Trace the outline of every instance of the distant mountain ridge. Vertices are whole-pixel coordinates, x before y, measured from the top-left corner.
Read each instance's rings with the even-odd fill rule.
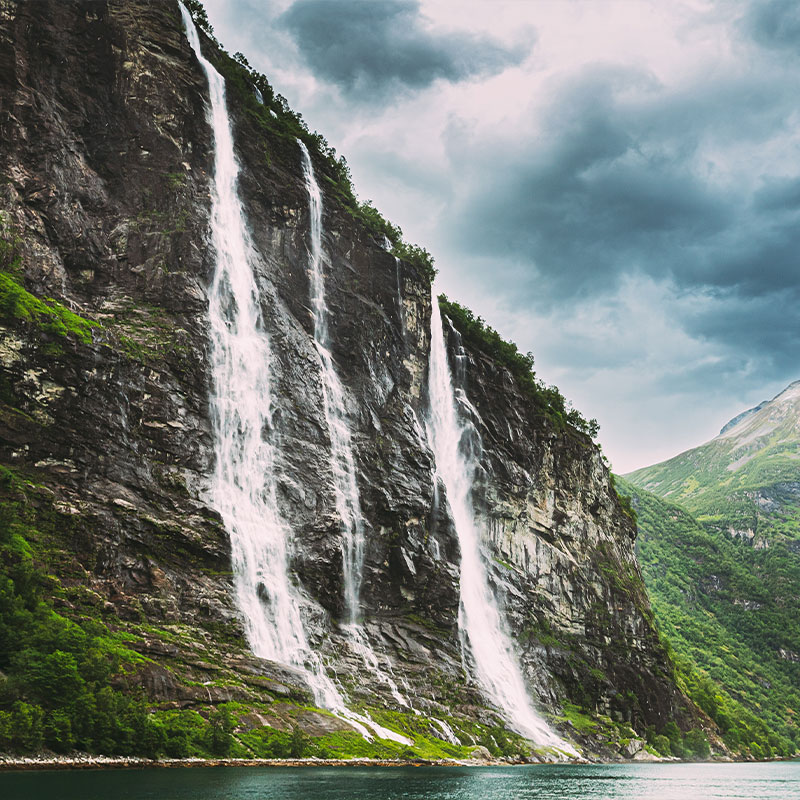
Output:
[[[744,419],[754,414],[759,411],[771,401],[765,400],[753,407],[739,414],[726,423],[721,429],[718,435],[722,435]]]
[[[719,436],[722,436],[737,427],[742,426],[740,433],[746,430],[752,430],[753,424],[743,424],[752,419],[762,411],[766,409],[765,414],[760,415],[762,425],[764,417],[773,419],[777,416],[786,417],[794,410],[800,416],[800,379],[790,384],[772,399],[763,401],[758,405],[738,415],[728,422],[721,430]],[[738,434],[730,433],[731,437]]]
[[[744,535],[755,544],[771,532],[797,539],[800,520],[800,381],[795,381],[772,399],[747,411],[730,421],[714,439],[661,463],[637,470],[625,476],[632,483],[682,506],[696,514],[701,521],[730,521],[731,535]]]
[[[660,629],[666,634],[693,678],[687,680],[692,698],[719,723],[728,747],[760,757],[785,750],[788,740],[800,745],[800,693],[800,432],[800,381],[795,381],[773,398],[734,417],[714,439],[663,462],[632,472],[617,482],[621,491],[631,494],[638,515],[639,533],[637,551]],[[722,689],[721,693],[704,683],[706,675]],[[764,737],[763,723],[771,732]],[[748,711],[737,710],[737,702]]]

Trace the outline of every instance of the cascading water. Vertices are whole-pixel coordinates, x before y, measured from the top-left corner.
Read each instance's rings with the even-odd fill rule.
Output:
[[[239,168],[234,152],[232,130],[227,110],[224,79],[202,54],[196,27],[187,9],[179,4],[188,40],[208,80],[210,101],[206,114],[214,136],[214,176],[212,185],[211,240],[216,257],[216,267],[209,293],[210,357],[212,374],[211,415],[215,446],[215,467],[211,485],[211,502],[221,515],[230,537],[237,599],[250,645],[256,656],[286,664],[304,671],[317,703],[345,719],[366,738],[373,738],[370,729],[380,736],[410,745],[411,741],[346,708],[339,690],[327,676],[318,656],[308,647],[300,611],[301,598],[289,579],[287,545],[288,527],[277,511],[272,447],[263,435],[271,429],[270,404],[270,349],[260,310],[259,293],[253,269],[257,256],[249,235],[238,191]]]
[[[215,467],[211,488],[212,502],[220,513],[230,536],[238,603],[244,617],[248,638],[256,656],[296,665],[307,650],[299,609],[300,604],[287,575],[287,528],[276,512],[272,449],[263,432],[270,430],[270,349],[261,314],[253,268],[257,258],[249,236],[238,194],[238,164],[235,158],[223,78],[201,53],[198,34],[187,10],[180,5],[189,41],[207,77],[211,104],[206,111],[214,139],[214,174],[212,186],[211,240],[217,261],[209,294],[209,305],[212,383],[211,410],[215,448]]]
[[[364,558],[364,521],[361,509],[352,444],[352,437],[346,414],[344,390],[335,367],[331,353],[321,247],[322,223],[322,195],[316,180],[308,151],[303,142],[298,140],[302,156],[302,165],[309,198],[310,226],[310,298],[314,321],[314,341],[321,360],[323,405],[330,441],[330,458],[336,507],[343,529],[343,570],[345,607],[349,623],[355,623],[359,616],[359,600]]]
[[[330,439],[330,462],[336,508],[343,530],[343,564],[344,596],[347,621],[344,627],[353,648],[372,672],[388,686],[395,701],[404,706],[409,706],[390,674],[381,668],[377,655],[372,648],[360,622],[360,592],[363,573],[365,530],[365,523],[360,503],[351,432],[345,406],[345,393],[332,357],[328,323],[329,313],[326,298],[322,253],[322,194],[316,179],[309,153],[303,142],[298,139],[302,160],[302,167],[309,199],[310,233],[309,267],[310,271],[310,299],[314,322],[314,339],[321,363],[323,408]]]
[[[514,650],[489,583],[472,502],[473,479],[476,467],[473,450],[479,442],[479,435],[470,422],[467,427],[461,422],[456,399],[469,408],[470,413],[477,414],[459,388],[455,390],[448,361],[440,311],[435,293],[432,297],[431,342],[429,361],[429,415],[426,421],[427,435],[435,457],[436,475],[444,484],[461,551],[459,625],[465,659],[471,654],[477,679],[489,699],[501,709],[510,724],[520,733],[538,744],[552,746],[573,754],[574,750],[549,729],[532,707]]]

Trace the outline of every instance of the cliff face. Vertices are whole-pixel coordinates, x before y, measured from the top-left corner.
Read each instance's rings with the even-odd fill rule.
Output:
[[[19,236],[22,274],[16,276],[34,296],[54,297],[93,325],[91,337],[57,331],[4,305],[0,341],[0,461],[31,481],[25,498],[34,517],[48,517],[54,532],[36,553],[73,590],[64,613],[94,616],[134,636],[133,646],[153,659],[124,680],[144,687],[153,702],[201,706],[232,699],[266,702],[278,695],[305,696],[300,676],[249,656],[235,608],[227,534],[206,496],[213,455],[208,410],[207,289],[215,261],[207,243],[212,142],[204,111],[206,84],[172,2],[50,2],[0,4],[0,200],[7,243]],[[692,718],[657,638],[633,551],[634,525],[622,511],[599,452],[587,438],[537,415],[506,369],[475,350],[463,378],[484,446],[477,497],[493,565],[492,578],[517,641],[532,695],[555,715],[567,700],[639,728]],[[328,162],[311,152],[324,197],[325,274],[334,355],[347,396],[363,511],[368,524],[363,596],[366,629],[382,665],[423,713],[492,723],[493,715],[463,673],[457,632],[459,547],[443,503],[435,501],[432,454],[422,434],[431,309],[428,278],[410,263],[396,260],[338,200]],[[292,572],[306,593],[308,633],[353,701],[396,708],[388,684],[374,678],[338,632],[342,608],[341,534],[335,512],[318,355],[313,347],[308,274],[308,208],[297,143],[268,111],[255,108],[246,73],[205,43],[225,75],[241,172],[240,187],[259,260],[257,279],[274,357],[273,430],[279,505],[292,530]],[[307,730],[338,724],[317,715],[302,722]]]

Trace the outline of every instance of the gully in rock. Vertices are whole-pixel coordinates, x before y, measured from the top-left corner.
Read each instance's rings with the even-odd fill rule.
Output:
[[[429,413],[426,421],[427,435],[435,456],[436,476],[444,485],[451,514],[461,549],[459,625],[465,664],[471,663],[480,686],[491,701],[499,707],[514,728],[537,744],[554,747],[574,755],[574,749],[554,734],[534,710],[528,696],[516,655],[489,582],[472,501],[473,479],[477,465],[473,453],[480,450],[480,437],[471,422],[463,423],[458,412],[457,394],[473,415],[478,413],[455,387],[448,362],[440,309],[434,292],[432,297],[431,344],[429,359]]]

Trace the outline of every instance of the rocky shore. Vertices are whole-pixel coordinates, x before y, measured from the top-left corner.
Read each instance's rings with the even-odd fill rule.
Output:
[[[517,764],[540,763],[536,761],[526,761],[515,759],[417,759],[376,759],[372,758],[332,759],[309,758],[281,759],[251,759],[229,758],[211,759],[195,758],[157,759],[133,757],[113,757],[84,754],[65,756],[42,754],[34,756],[22,757],[0,756],[0,772],[63,769],[75,770],[92,769],[217,767],[306,767],[310,766],[329,767],[347,766],[352,767],[453,766],[507,766]]]

